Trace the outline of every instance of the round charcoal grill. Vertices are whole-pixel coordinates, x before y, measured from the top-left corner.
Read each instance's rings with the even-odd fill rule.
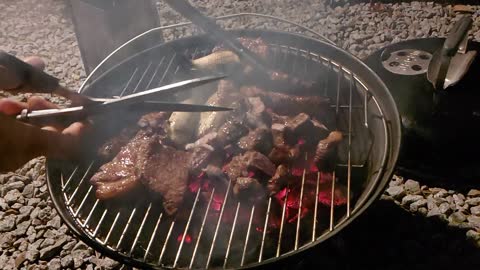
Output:
[[[395,104],[383,82],[366,66],[356,58],[327,42],[296,33],[264,29],[272,29],[286,21],[255,14],[241,14],[225,17],[218,21],[228,28],[230,20],[238,20],[252,29],[230,30],[237,36],[256,38],[260,37],[268,44],[273,55],[271,61],[276,68],[304,79],[314,79],[319,82],[318,95],[329,96],[332,101],[330,109],[336,118],[327,125],[332,130],[341,130],[346,136],[339,148],[333,183],[329,187],[332,191],[343,185],[348,195],[345,205],[338,207],[321,205],[317,199],[308,215],[300,215],[293,221],[286,219],[287,204],[280,205],[271,198],[251,206],[237,200],[228,193],[215,192],[205,201],[200,200],[200,191],[185,200],[184,217],[170,217],[161,212],[161,204],[143,196],[123,201],[98,201],[88,180],[102,164],[92,158],[76,163],[48,159],[48,185],[54,204],[65,222],[80,239],[106,255],[127,264],[144,268],[250,268],[285,258],[321,243],[342,229],[365,210],[380,194],[391,176],[399,150],[400,140],[400,122]],[[81,88],[82,93],[97,97],[120,96],[166,84],[190,75],[181,65],[185,58],[197,58],[208,54],[216,44],[203,34],[187,35],[190,24],[183,24],[153,29],[131,40],[107,57],[92,73]],[[306,197],[319,194],[319,175],[316,186],[306,186],[304,172],[300,192],[285,195],[299,201],[298,214]],[[145,39],[155,40],[162,32],[170,31],[179,37],[165,43],[146,47],[139,42]],[[274,210],[281,214],[276,227],[270,227]],[[225,224],[220,218],[229,214],[233,221]],[[329,192],[328,200],[333,203],[337,198],[334,192]],[[247,22],[251,17],[256,17],[256,25]],[[217,196],[223,197],[223,203],[217,204]],[[259,23],[259,18],[264,18],[265,22]]]

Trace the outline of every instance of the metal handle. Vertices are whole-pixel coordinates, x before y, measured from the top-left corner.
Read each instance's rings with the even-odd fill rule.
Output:
[[[24,92],[28,91],[40,93],[51,93],[58,88],[60,80],[42,71],[19,59],[14,56],[3,51],[0,51],[0,89],[8,91]]]

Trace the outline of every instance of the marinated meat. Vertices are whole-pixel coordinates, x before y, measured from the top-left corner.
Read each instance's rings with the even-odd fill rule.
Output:
[[[233,193],[237,198],[242,199],[246,199],[249,201],[253,202],[261,198],[263,198],[265,193],[262,186],[257,179],[249,177],[238,177],[233,187]]]
[[[238,141],[241,137],[248,133],[248,128],[244,125],[242,120],[237,118],[232,118],[226,122],[219,128],[217,133],[220,144],[225,145]]]
[[[237,156],[233,157],[231,161],[224,167],[224,171],[232,182],[235,183],[238,177],[244,177],[248,176],[247,164],[245,159],[242,154]]]
[[[269,51],[268,44],[267,44],[260,38],[254,39],[250,38],[246,38],[240,37],[242,38],[238,38],[238,40],[242,45],[243,46],[250,51],[256,54],[260,57],[265,59],[269,56]],[[225,46],[222,44],[217,46],[212,50],[212,54],[213,53],[226,50]]]
[[[220,167],[218,167],[214,165],[208,165],[203,171],[205,172],[208,178],[208,179],[213,180],[217,183],[221,183],[222,185],[226,187],[228,185],[228,181],[227,177]]]
[[[108,161],[112,160],[119,152],[123,146],[127,144],[130,140],[138,131],[140,127],[134,126],[132,127],[127,127],[121,130],[120,134],[108,140],[98,149],[97,153],[99,157],[103,160]]]
[[[321,115],[326,108],[329,101],[329,99],[325,97],[315,96],[299,96],[275,92],[266,91],[256,86],[245,86],[240,88],[241,93],[248,97],[261,97],[266,106],[272,109],[276,113],[282,115],[287,115],[292,116],[301,113],[306,113],[312,116],[316,116]]]
[[[278,145],[274,146],[268,156],[271,161],[275,164],[277,165],[282,164],[289,164],[300,157],[300,145],[296,145],[292,146],[285,144],[281,145]]]
[[[245,117],[246,123],[250,128],[266,128],[271,125],[271,118],[267,112],[265,105],[259,97],[248,97],[247,100],[247,105],[248,109]]]
[[[277,193],[281,190],[286,186],[288,182],[289,170],[287,166],[283,164],[280,164],[276,169],[274,176],[268,181],[267,188],[271,196]]]
[[[239,148],[245,151],[254,150],[259,152],[265,155],[268,155],[272,149],[273,143],[272,133],[269,129],[265,128],[258,128],[251,131],[245,136],[240,139],[238,143]]]
[[[163,205],[165,212],[169,215],[175,214],[182,203],[188,185],[189,167],[191,154],[187,152],[177,150],[171,147],[166,146],[162,146],[161,149],[150,156],[148,158],[141,168],[142,176],[141,180],[143,184],[151,190],[161,195],[163,200]]]
[[[91,183],[97,187],[96,197],[103,200],[119,196],[128,192],[138,185],[140,184],[140,169],[151,154],[158,142],[158,137],[145,130],[140,130],[132,140],[128,144],[121,148],[120,152],[115,157],[112,161],[101,166],[99,170],[91,179]]]
[[[214,154],[214,148],[208,145],[203,145],[201,146],[195,147],[191,152],[190,164],[189,165],[190,172],[194,175],[199,175],[204,168],[209,164]]]
[[[213,147],[211,148],[215,148],[219,143],[218,140],[218,136],[217,132],[210,132],[197,140],[193,143],[189,144],[186,145],[185,149],[188,150],[192,149],[196,147],[203,146],[207,145]]]
[[[152,112],[142,116],[138,122],[138,126],[144,129],[149,128],[155,131],[162,133],[164,133],[165,124],[167,119],[171,116],[171,112]]]
[[[337,131],[332,131],[328,136],[328,137],[320,141],[317,146],[314,160],[320,169],[321,168],[325,167],[328,160],[333,154],[336,147],[342,140],[343,136],[341,132]]]
[[[262,154],[258,152],[254,151],[247,151],[243,156],[244,159],[247,166],[248,170],[252,170],[260,172],[268,176],[273,176],[275,172],[275,166],[269,159],[269,158]]]

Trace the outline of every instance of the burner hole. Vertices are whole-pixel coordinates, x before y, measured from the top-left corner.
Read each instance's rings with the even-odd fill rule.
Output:
[[[413,65],[411,68],[416,71],[418,71],[422,70],[422,67],[418,65]]]
[[[405,56],[408,54],[406,52],[402,51],[396,53],[398,54],[396,55],[401,56]]]
[[[388,64],[392,67],[395,67],[400,65],[400,63],[395,61],[393,61]]]
[[[425,54],[421,54],[420,56],[419,54],[419,58],[425,60],[431,59],[430,58],[430,56]]]

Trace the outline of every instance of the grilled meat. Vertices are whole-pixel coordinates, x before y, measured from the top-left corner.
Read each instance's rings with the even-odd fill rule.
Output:
[[[231,118],[233,119],[230,119],[221,126],[218,130],[217,134],[221,145],[226,145],[237,141],[243,136],[248,133],[248,128],[244,126],[243,122],[241,119],[235,118]]]
[[[246,101],[247,109],[248,107],[245,117],[246,124],[251,128],[266,128],[271,125],[271,116],[267,113],[267,109],[261,98],[257,97],[249,97]]]
[[[342,141],[343,136],[341,132],[337,131],[332,131],[328,136],[328,137],[320,141],[317,146],[314,160],[318,167],[322,168],[326,166],[326,163],[329,159],[334,154],[334,150],[338,144]]]
[[[96,192],[97,198],[104,200],[120,196],[127,193],[140,184],[140,169],[151,154],[153,150],[158,142],[158,137],[145,130],[140,130],[132,140],[128,144],[121,148],[120,152],[115,157],[112,161],[101,166],[99,170],[91,179],[90,182],[98,188]]]
[[[249,177],[238,177],[233,187],[233,193],[237,198],[253,202],[263,198],[265,195],[265,193],[262,186],[257,179]]]
[[[274,175],[275,171],[275,165],[264,155],[258,152],[254,151],[247,151],[243,156],[244,159],[247,166],[248,170],[260,172],[268,176],[270,176]]]
[[[299,96],[267,91],[256,86],[245,86],[240,88],[241,93],[248,97],[261,97],[266,106],[272,109],[276,114],[293,116],[302,113],[306,113],[312,116],[321,116],[329,103],[329,99],[325,97],[315,96]]]
[[[203,145],[201,146],[195,147],[191,152],[191,157],[189,167],[190,171],[192,175],[196,175],[200,174],[203,169],[210,163],[214,154],[214,148],[208,145]]]
[[[161,195],[163,200],[163,206],[165,211],[168,215],[172,215],[176,213],[183,200],[187,188],[189,172],[189,167],[191,154],[187,152],[177,150],[171,147],[166,146],[162,146],[160,150],[150,155],[141,168],[142,176],[141,180],[143,184],[151,190]]]
[[[268,181],[267,188],[271,196],[277,193],[286,186],[288,182],[289,170],[287,166],[283,164],[280,164],[276,169],[275,173],[272,178],[271,177]]]
[[[273,143],[272,133],[269,129],[265,128],[258,128],[251,131],[245,136],[240,139],[238,143],[239,148],[245,151],[254,150],[259,152],[265,155],[268,155],[272,149]]]

